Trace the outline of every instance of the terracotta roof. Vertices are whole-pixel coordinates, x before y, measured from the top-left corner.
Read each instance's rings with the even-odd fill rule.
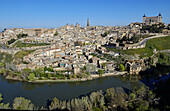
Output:
[[[45,51],[56,50],[60,48],[53,48],[45,50]]]
[[[148,18],[157,18],[157,16],[153,17],[145,17]]]

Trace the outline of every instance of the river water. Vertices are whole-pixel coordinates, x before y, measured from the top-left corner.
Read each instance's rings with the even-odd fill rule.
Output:
[[[39,107],[44,106],[46,106],[48,100],[52,100],[55,96],[56,97],[60,100],[68,100],[73,98],[77,98],[88,94],[95,91],[102,90],[104,91],[109,88],[114,87],[122,87],[128,90],[131,90],[141,85],[141,82],[137,80],[134,78],[127,78],[129,79],[120,76],[108,77],[104,77],[88,81],[81,82],[59,83],[41,83],[37,84],[33,83],[22,82],[10,80],[6,80],[4,76],[0,75],[0,92],[3,96],[4,100],[3,102],[5,103],[10,102],[8,103],[12,103],[15,97],[26,97],[24,98],[29,99],[33,102],[32,103]]]

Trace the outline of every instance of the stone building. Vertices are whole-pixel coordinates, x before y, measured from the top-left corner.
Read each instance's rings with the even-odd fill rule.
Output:
[[[144,13],[143,19],[143,23],[148,25],[151,24],[162,23],[162,17],[160,12],[158,16],[150,17],[146,17]]]
[[[143,66],[144,68],[144,61],[142,60],[125,60],[127,61],[125,67],[127,67],[127,69],[130,75],[131,74],[139,74],[139,73],[142,69]]]
[[[81,70],[80,69],[79,67],[74,67],[74,74],[79,74]]]

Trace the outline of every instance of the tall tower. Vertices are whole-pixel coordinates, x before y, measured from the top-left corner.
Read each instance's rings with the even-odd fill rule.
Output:
[[[89,19],[88,17],[87,22],[87,27],[90,26]]]
[[[144,13],[143,19],[143,23],[146,23],[146,17]]]
[[[162,21],[162,17],[160,12],[158,16],[158,21],[157,22],[161,23]]]

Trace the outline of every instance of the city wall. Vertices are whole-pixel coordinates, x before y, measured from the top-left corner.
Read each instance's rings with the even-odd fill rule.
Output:
[[[134,46],[136,45],[132,46],[122,47],[117,47],[117,49],[127,50],[128,49],[134,49],[145,48],[146,44],[145,42],[144,44],[138,45]]]

